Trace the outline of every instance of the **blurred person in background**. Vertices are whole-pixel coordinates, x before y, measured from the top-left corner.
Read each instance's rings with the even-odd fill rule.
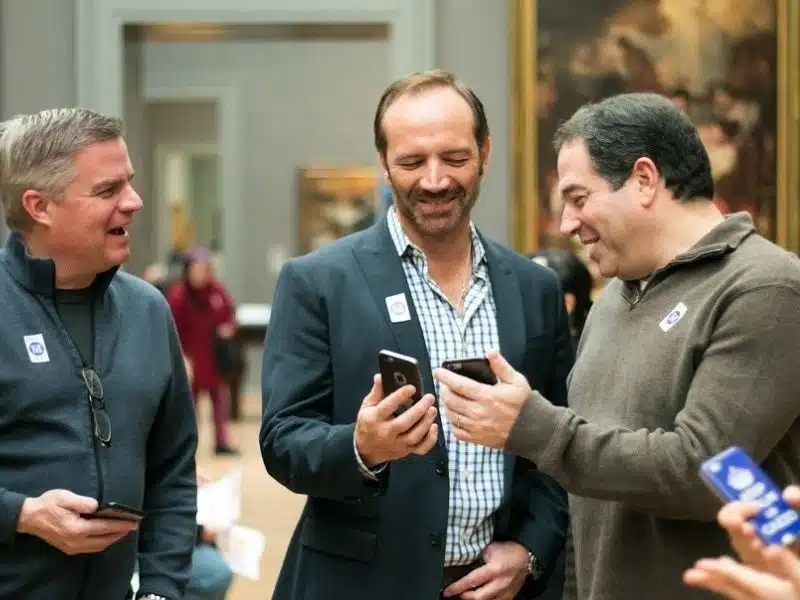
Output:
[[[569,318],[574,350],[576,348],[592,304],[593,279],[590,270],[582,260],[569,250],[561,249],[546,249],[528,256],[534,261],[555,271],[559,277]]]
[[[215,435],[215,454],[220,455],[238,455],[238,450],[230,445],[228,434],[230,402],[230,389],[224,378],[235,368],[237,348],[234,338],[236,330],[234,302],[221,282],[214,277],[211,262],[211,255],[203,249],[195,249],[185,255],[182,278],[168,290],[168,301],[173,314],[183,350],[193,372],[192,391],[196,403],[201,393],[208,393],[212,404]]]
[[[217,547],[218,532],[197,524],[197,539],[192,558],[192,563],[189,583],[183,600],[225,600],[233,579],[233,572]],[[208,485],[214,480],[209,475],[198,468],[197,482],[198,488]]]
[[[134,173],[119,120],[80,108],[48,110],[7,120],[0,129],[0,183],[5,217],[12,234],[0,256],[0,502],[0,598],[34,600],[70,599],[99,600],[131,598],[131,577],[137,557],[140,571],[138,597],[154,600],[181,600],[189,578],[189,565],[195,539],[197,431],[178,339],[165,298],[150,285],[118,268],[130,257],[129,228],[143,204],[131,183]],[[97,508],[112,501],[144,511],[143,520],[97,518]]]

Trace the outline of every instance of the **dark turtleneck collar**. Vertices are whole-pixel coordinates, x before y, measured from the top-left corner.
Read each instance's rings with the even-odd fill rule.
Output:
[[[5,264],[11,276],[27,289],[38,294],[50,297],[55,296],[55,262],[50,258],[42,258],[32,257],[28,252],[22,236],[17,233],[11,233],[6,244]],[[97,296],[103,295],[109,286],[119,267],[117,266],[98,274],[91,287]]]

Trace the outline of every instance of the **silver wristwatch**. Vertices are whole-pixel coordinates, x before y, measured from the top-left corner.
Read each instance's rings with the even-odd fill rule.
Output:
[[[543,570],[539,561],[537,557],[533,553],[529,552],[529,557],[528,572],[532,579],[537,580],[543,575]]]
[[[160,595],[149,593],[138,597],[139,600],[169,600],[165,597]]]

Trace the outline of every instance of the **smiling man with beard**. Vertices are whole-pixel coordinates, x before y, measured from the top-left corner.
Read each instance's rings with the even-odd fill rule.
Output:
[[[273,597],[277,600],[375,600],[436,600],[442,596],[470,600],[507,600],[539,597],[551,579],[554,584],[553,597],[559,597],[560,575],[551,576],[566,539],[567,509],[564,492],[531,463],[504,452],[459,442],[440,405],[432,373],[443,361],[477,357],[499,347],[510,361],[554,402],[564,404],[572,352],[566,312],[555,274],[481,235],[470,219],[492,151],[483,104],[471,90],[447,73],[434,71],[409,75],[389,86],[379,101],[374,122],[375,146],[395,203],[373,227],[286,263],[279,277],[263,362],[263,417],[260,440],[265,467],[278,482],[309,499],[292,540]],[[386,395],[377,369],[379,352],[386,349],[416,358],[423,381],[423,398],[397,418],[394,411],[412,396],[412,385]]]
[[[13,234],[0,254],[0,583],[0,599],[90,600],[131,598],[131,578],[138,558],[141,598],[180,600],[187,584],[196,531],[195,417],[180,346],[166,301],[153,286],[118,269],[130,254],[128,229],[143,203],[131,184],[133,172],[120,121],[83,109],[54,109],[13,118],[0,126],[0,184],[6,221]],[[97,511],[110,502],[127,506],[115,515]],[[127,507],[144,514],[133,519]]]

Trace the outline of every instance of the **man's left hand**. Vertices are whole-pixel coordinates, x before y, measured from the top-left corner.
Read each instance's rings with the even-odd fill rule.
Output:
[[[489,447],[502,449],[505,445],[511,430],[519,415],[521,409],[531,393],[531,389],[525,377],[517,371],[496,351],[490,351],[487,355],[492,370],[499,381],[493,386],[480,383],[445,369],[436,369],[434,376],[442,385],[442,397],[447,415],[457,439]]]
[[[529,559],[528,550],[523,546],[515,542],[491,542],[482,553],[484,564],[467,575],[446,588],[443,592],[444,598],[458,598],[462,600],[512,600],[522,587],[528,575]]]

